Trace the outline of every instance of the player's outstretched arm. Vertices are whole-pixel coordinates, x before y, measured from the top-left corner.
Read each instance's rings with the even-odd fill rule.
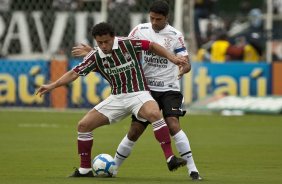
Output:
[[[56,81],[49,84],[45,84],[39,87],[39,88],[36,93],[36,95],[39,94],[41,98],[41,96],[56,88],[67,84],[73,81],[79,77],[79,75],[73,71],[71,70],[70,70],[57,80]]]
[[[79,45],[72,48],[72,55],[76,57],[83,57],[87,55],[91,50],[92,50],[94,49],[90,46],[85,44],[79,44]]]
[[[175,64],[179,66],[185,65],[187,62],[187,58],[183,57],[176,56],[173,54],[167,51],[165,48],[158,44],[154,42],[150,42],[149,48],[149,52],[150,51],[162,57],[165,57],[166,58]]]

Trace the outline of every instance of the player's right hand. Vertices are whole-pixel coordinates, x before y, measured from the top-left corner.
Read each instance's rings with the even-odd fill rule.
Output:
[[[184,65],[188,63],[186,62],[188,62],[186,57],[182,56],[175,56],[174,61],[173,59],[173,63],[179,66],[183,66]]]
[[[76,57],[83,57],[87,55],[92,49],[93,51],[93,48],[88,45],[84,44],[81,44],[72,48],[72,55]]]
[[[53,89],[51,85],[52,84],[48,84],[44,85],[40,86],[41,87],[37,90],[36,95],[40,94],[39,95],[40,97]]]

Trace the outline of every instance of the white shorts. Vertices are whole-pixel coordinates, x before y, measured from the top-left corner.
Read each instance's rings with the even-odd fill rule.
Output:
[[[137,118],[139,120],[144,122],[148,120],[146,120],[138,116],[138,113],[143,104],[148,101],[155,101],[148,91],[141,91],[139,92],[128,93],[126,94],[111,95],[103,101],[94,107],[97,111],[101,113],[107,117],[111,123],[119,121],[123,119],[127,116],[131,114],[134,114]]]

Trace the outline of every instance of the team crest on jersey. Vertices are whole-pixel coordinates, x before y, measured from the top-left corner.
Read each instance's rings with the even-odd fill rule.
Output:
[[[131,60],[131,57],[129,53],[127,52],[124,53],[124,57],[125,57],[127,61]]]
[[[103,65],[109,65],[109,61],[107,59],[103,59],[102,61]]]
[[[172,46],[171,43],[172,39],[168,38],[165,38],[164,41],[164,47],[168,49]]]

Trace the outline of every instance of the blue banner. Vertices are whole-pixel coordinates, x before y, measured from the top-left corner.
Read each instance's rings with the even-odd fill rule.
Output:
[[[185,100],[185,104],[187,105],[197,100],[203,99],[211,95],[225,94],[235,96],[254,96],[263,97],[271,94],[271,65],[266,63],[251,64],[239,63],[214,64],[210,63],[192,63],[192,71],[183,77],[182,84],[182,88]],[[38,106],[51,107],[50,99],[48,94],[41,98],[41,97],[34,95],[37,87],[50,81],[50,62],[43,60],[34,60],[30,61],[26,60],[16,61],[4,60],[0,60],[0,106]],[[80,77],[67,87],[67,102],[66,106],[72,108],[91,108],[102,101],[110,95],[110,87],[107,81],[97,73],[93,72],[84,77]],[[69,70],[79,63],[82,60],[75,60],[71,59],[68,63]]]
[[[235,96],[265,96],[271,94],[271,65],[266,63],[251,63],[233,62],[231,63],[220,64],[208,63],[193,63],[191,72],[190,77],[185,77],[183,82],[183,86],[184,94],[186,94],[187,99],[186,104],[190,103],[193,101],[205,98],[209,95],[214,95],[223,94]]]
[[[34,95],[36,88],[49,80],[49,62],[42,60],[31,60],[33,61],[25,60],[26,61],[20,60],[5,60],[1,59],[0,62],[0,106],[49,106],[49,101],[44,99],[48,99],[48,94],[45,98],[41,98],[37,95]]]
[[[80,77],[75,81],[73,83],[71,88],[70,89],[68,97],[68,106],[71,107],[92,107],[102,101],[107,97],[110,95],[110,88],[109,84],[99,73],[93,72],[88,74],[88,75],[84,77]],[[73,59],[69,61],[70,70],[71,69],[82,61],[82,60]]]

